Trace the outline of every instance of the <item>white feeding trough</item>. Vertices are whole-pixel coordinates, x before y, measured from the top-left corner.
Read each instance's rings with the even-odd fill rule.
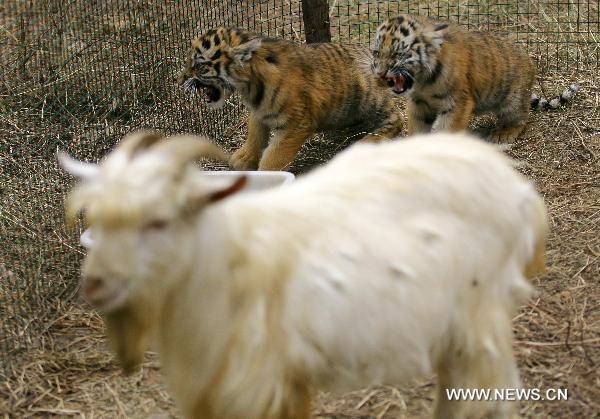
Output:
[[[283,185],[292,182],[295,177],[292,173],[280,171],[206,171],[201,174],[223,179],[236,178],[242,175],[247,176],[247,181],[242,190],[243,191],[251,191],[262,190]],[[80,241],[83,246],[87,248],[91,247],[93,243],[93,233],[90,228],[89,228],[84,231],[80,237]]]

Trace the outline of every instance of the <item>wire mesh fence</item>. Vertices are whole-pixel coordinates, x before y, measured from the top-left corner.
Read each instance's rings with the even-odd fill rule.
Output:
[[[514,0],[496,1],[454,1],[450,0],[428,1],[401,0],[392,2],[366,0],[368,1],[333,1],[330,9],[333,40],[340,41],[351,39],[368,45],[382,19],[390,15],[405,13],[427,15],[444,20],[448,19],[459,23],[469,30],[479,30],[492,31],[506,36],[523,44],[537,61],[541,73],[574,70],[581,71],[597,71],[600,56],[598,32],[600,19],[598,2],[562,0],[552,1],[518,1]]]
[[[61,0],[23,1],[8,0],[0,3],[0,162],[0,372],[7,373],[12,362],[31,347],[43,344],[44,331],[73,297],[77,288],[79,266],[83,252],[77,242],[78,231],[68,230],[63,225],[62,199],[71,180],[59,171],[54,158],[57,147],[67,150],[79,158],[92,161],[99,160],[126,132],[139,127],[153,128],[164,132],[202,132],[222,142],[243,130],[243,109],[234,99],[222,110],[207,110],[201,102],[186,95],[174,82],[191,38],[206,29],[220,25],[243,27],[265,34],[303,42],[305,35],[301,0],[187,1],[110,0],[106,1]],[[391,1],[336,0],[328,2],[332,42],[370,43],[379,22],[387,16],[405,12],[423,14],[454,20],[470,29],[482,29],[501,33],[522,43],[537,61],[541,74],[569,73],[597,75],[599,62],[600,10],[596,1],[423,1],[409,0]]]

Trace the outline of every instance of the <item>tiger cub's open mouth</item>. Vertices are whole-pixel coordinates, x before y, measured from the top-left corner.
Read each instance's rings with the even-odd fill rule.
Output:
[[[205,101],[208,103],[212,103],[217,102],[221,99],[222,91],[218,88],[212,85],[205,84],[194,78],[189,78],[184,84],[184,88],[188,91],[192,93],[198,93],[198,91],[203,90],[205,97]]]
[[[401,74],[390,77],[386,77],[386,81],[389,87],[392,88],[392,91],[397,94],[402,94],[409,90],[413,86],[414,81],[411,75],[407,72],[402,72]]]

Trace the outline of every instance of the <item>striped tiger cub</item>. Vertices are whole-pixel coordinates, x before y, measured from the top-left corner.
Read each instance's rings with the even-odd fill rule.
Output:
[[[549,101],[532,96],[532,88],[536,75],[536,69],[530,57],[518,46],[502,38],[486,32],[464,30],[456,24],[437,21],[423,16],[402,15],[385,20],[377,29],[373,52],[372,71],[389,86],[394,93],[408,96],[407,108],[408,120],[407,129],[410,134],[438,130],[459,131],[467,129],[472,115],[492,112],[497,118],[497,125],[491,134],[491,139],[496,142],[513,140],[522,132],[531,108],[556,108],[572,98],[579,88],[576,84],[572,85],[559,97]]]
[[[179,78],[179,83],[190,91],[204,91],[208,104],[219,108],[233,91],[237,91],[249,111],[247,140],[232,156],[230,164],[234,169],[284,170],[288,167],[305,141],[318,131],[337,129],[363,123],[375,123],[376,129],[363,140],[371,141],[398,136],[403,129],[403,118],[393,103],[395,94],[371,76],[369,65],[372,58],[369,49],[358,46],[344,46],[329,43],[302,45],[287,40],[264,37],[238,29],[220,27],[208,31],[193,41],[187,63]]]

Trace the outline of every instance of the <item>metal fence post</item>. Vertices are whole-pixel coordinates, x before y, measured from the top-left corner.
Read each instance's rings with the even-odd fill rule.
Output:
[[[307,43],[326,42],[331,42],[331,37],[328,0],[302,0],[302,10],[305,33]]]

